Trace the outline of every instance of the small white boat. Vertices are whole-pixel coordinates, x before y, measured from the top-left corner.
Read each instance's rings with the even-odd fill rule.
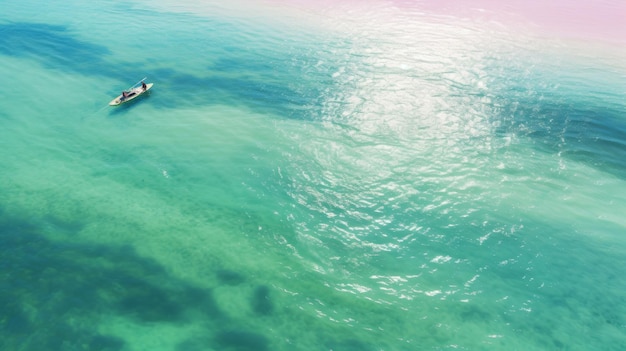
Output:
[[[148,91],[153,85],[153,83],[143,83],[143,80],[142,80],[127,90],[123,91],[123,93],[114,99],[108,104],[111,106],[116,106],[133,100]]]

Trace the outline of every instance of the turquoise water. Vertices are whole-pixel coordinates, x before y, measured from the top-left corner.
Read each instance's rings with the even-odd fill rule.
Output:
[[[626,218],[626,50],[622,44],[558,38],[535,29],[484,18],[472,20],[384,2],[313,4],[248,1],[222,5],[187,1],[49,2],[0,1],[0,148],[0,350],[204,351],[209,350],[618,350],[626,349]],[[131,104],[113,108],[106,105],[123,90],[146,75],[155,88]]]

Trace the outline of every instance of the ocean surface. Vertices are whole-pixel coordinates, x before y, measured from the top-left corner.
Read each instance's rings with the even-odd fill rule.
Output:
[[[183,0],[77,1],[0,0],[0,351],[70,351],[471,350],[626,350],[626,85],[626,5],[621,1],[473,1],[339,1],[271,0],[201,1]],[[107,103],[143,77],[155,86],[144,96],[117,108]]]

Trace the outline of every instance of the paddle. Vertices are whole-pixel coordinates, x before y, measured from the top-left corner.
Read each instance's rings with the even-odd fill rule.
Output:
[[[129,91],[131,90],[137,85],[147,79],[147,77],[144,77],[143,79],[134,84],[129,88],[125,91]]]

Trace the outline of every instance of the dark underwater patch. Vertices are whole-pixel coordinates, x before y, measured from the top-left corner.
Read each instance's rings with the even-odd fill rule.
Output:
[[[264,351],[269,349],[269,340],[263,335],[243,330],[228,330],[217,333],[215,340],[216,345],[219,350],[232,351]]]
[[[125,344],[124,341],[119,338],[109,336],[99,335],[94,335],[89,341],[88,348],[89,346],[89,350],[96,351],[113,351],[122,350]]]
[[[626,111],[621,111],[614,107],[598,103],[578,101],[569,101],[563,98],[549,96],[537,101],[520,101],[514,104],[510,103],[505,104],[498,116],[498,126],[495,131],[499,135],[504,135],[512,133],[533,139],[537,148],[549,153],[558,153],[562,156],[574,160],[585,163],[600,170],[613,174],[626,180]]]
[[[108,47],[81,40],[76,33],[66,26],[32,22],[13,22],[15,23],[0,24],[0,55],[17,57],[34,60],[44,67],[61,71],[78,73],[85,76],[92,76],[123,79],[136,76],[136,66],[123,63],[113,64],[104,59],[112,54]],[[123,81],[121,87],[111,87],[111,89],[124,89],[129,82]],[[102,102],[107,103],[111,100]]]
[[[0,54],[11,56],[30,58],[38,61],[44,66],[52,68],[83,72],[87,74],[93,74],[93,72],[101,72],[102,61],[101,56],[109,55],[110,51],[105,47],[78,40],[65,26],[36,23],[20,23],[0,24]]]
[[[488,322],[495,319],[492,315],[483,309],[473,304],[467,305],[461,305],[459,314],[463,321],[470,323],[483,322]]]
[[[212,349],[210,340],[201,338],[195,338],[191,339],[185,340],[181,342],[176,346],[175,351],[204,351]]]
[[[257,112],[278,114],[283,117],[299,119],[308,119],[317,117],[321,108],[320,97],[321,89],[311,88],[299,91],[284,83],[278,83],[277,79],[260,80],[252,77],[255,67],[248,68],[248,64],[240,60],[239,74],[231,75],[226,75],[221,71],[208,68],[205,77],[184,74],[172,69],[159,69],[154,72],[154,77],[160,86],[152,93],[160,95],[158,99],[152,99],[151,103],[164,108],[177,108],[189,106],[222,104],[226,101],[234,101],[239,103],[243,106]],[[281,68],[275,67],[266,74],[270,74],[275,70]],[[298,76],[294,74],[293,79],[284,79],[291,82]],[[303,86],[311,83],[303,82]],[[300,75],[299,79],[306,79]]]
[[[274,306],[272,300],[270,296],[270,291],[268,287],[264,285],[261,285],[254,289],[251,301],[251,305],[254,312],[259,315],[268,315],[273,312]]]
[[[162,267],[152,260],[138,256],[132,248],[78,243],[63,241],[52,241],[39,234],[41,229],[29,222],[4,217],[0,219],[0,305],[0,348],[8,350],[65,350],[82,349],[83,345],[88,345],[88,350],[114,351],[123,349],[126,342],[114,336],[98,334],[97,327],[100,319],[109,315],[118,315],[134,319],[139,323],[188,323],[193,316],[209,321],[223,318],[209,290],[200,289],[168,275]],[[57,225],[66,229],[71,227],[57,220]]]
[[[245,278],[240,274],[236,272],[226,269],[219,269],[215,272],[219,280],[222,284],[231,285],[237,285],[242,284],[245,280]]]

